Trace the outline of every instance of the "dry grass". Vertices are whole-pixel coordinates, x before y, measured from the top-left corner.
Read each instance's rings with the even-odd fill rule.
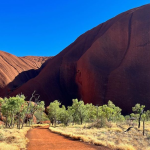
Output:
[[[31,128],[29,127],[23,127],[25,128],[18,130],[20,129],[12,128],[14,129],[9,129],[1,128],[0,131],[0,150],[16,150],[23,149],[21,150],[25,149],[24,150],[26,149],[26,144],[28,143],[28,139],[24,136],[28,133],[26,132]]]
[[[53,132],[69,137],[73,139],[95,144],[95,145],[99,145],[106,146],[112,149],[121,150],[150,150],[150,122],[147,122],[145,125],[146,130],[145,131],[145,136],[142,135],[142,123],[140,129],[137,128],[137,123],[135,123],[135,126],[130,131],[126,132],[123,132],[130,126],[126,125],[128,124],[122,123],[117,124],[113,123],[111,128],[91,128],[89,129],[87,124],[85,125],[79,126],[81,125],[75,125],[73,126],[71,125],[67,127],[60,126],[56,128],[50,127],[50,130]]]

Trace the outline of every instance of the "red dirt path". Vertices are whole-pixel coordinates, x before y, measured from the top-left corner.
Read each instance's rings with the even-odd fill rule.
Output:
[[[108,148],[100,146],[96,146],[89,144],[84,143],[79,141],[74,141],[59,135],[51,132],[50,131],[48,128],[48,126],[44,126],[46,127],[41,127],[35,128],[29,131],[28,132],[26,137],[29,139],[29,142],[27,146],[27,150],[111,150]]]

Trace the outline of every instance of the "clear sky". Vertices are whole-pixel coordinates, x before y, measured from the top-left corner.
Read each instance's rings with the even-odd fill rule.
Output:
[[[53,56],[57,54],[70,44],[79,36],[88,30],[113,17],[124,11],[143,5],[150,3],[150,0],[0,0],[0,50],[2,50],[17,56],[25,56],[29,55],[40,56]]]

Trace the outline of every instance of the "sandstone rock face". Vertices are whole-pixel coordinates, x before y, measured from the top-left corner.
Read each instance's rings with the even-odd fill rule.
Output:
[[[35,123],[36,125],[37,121],[37,120],[35,116],[33,114],[33,118],[31,114],[26,114],[25,121],[26,124],[28,120],[28,122],[32,119],[33,119],[33,123]]]
[[[0,52],[0,96],[2,97],[7,96],[16,89],[25,83],[32,78],[33,78],[38,75],[42,67],[41,67],[44,62],[49,58],[47,57],[38,57],[34,56],[22,57],[17,57],[8,53],[1,51]]]
[[[127,11],[88,31],[82,35],[74,42],[52,59],[47,61],[47,63],[38,76],[30,80],[13,92],[14,95],[21,92],[28,96],[35,90],[41,95],[41,99],[45,101],[47,106],[52,101],[56,99],[60,100],[63,104],[70,105],[72,101],[72,98],[76,98],[83,99],[87,103],[92,103],[96,105],[101,105],[107,103],[108,100],[112,100],[116,105],[122,108],[124,113],[129,113],[134,105],[137,103],[144,104],[150,109],[150,66],[149,68],[150,60],[150,4]]]

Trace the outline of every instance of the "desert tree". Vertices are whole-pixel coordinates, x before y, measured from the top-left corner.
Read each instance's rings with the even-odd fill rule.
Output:
[[[48,116],[53,126],[53,121],[56,128],[56,122],[59,118],[60,114],[60,110],[61,112],[60,107],[61,103],[57,100],[55,100],[55,101],[50,103],[50,104],[47,108],[48,112]]]
[[[69,106],[67,110],[66,108],[63,104],[61,109],[60,107],[60,120],[66,127],[69,123],[70,122],[72,121],[72,113],[70,108]]]
[[[110,115],[109,120],[114,121],[119,121],[123,119],[124,120],[123,116],[121,114],[122,109],[117,106],[115,106],[115,104],[111,101],[109,99],[108,104],[108,106]]]
[[[29,121],[29,127],[32,122],[34,114],[37,110],[42,111],[45,109],[44,106],[45,105],[44,101],[42,101],[38,98],[40,98],[40,95],[35,93],[37,92],[35,90],[32,94],[32,95],[29,100],[28,102],[27,100],[27,106],[24,118],[23,117],[22,128],[24,123],[26,120],[26,125],[27,125]]]
[[[4,117],[5,115],[6,119],[6,124],[5,122],[6,127],[14,127],[15,121],[16,118],[17,122],[17,126],[20,130],[20,125],[22,117],[24,116],[25,104],[25,96],[23,95],[16,95],[16,97],[14,97],[4,98],[4,99],[1,105],[1,110]]]
[[[72,126],[73,125],[75,125],[73,124],[79,122],[79,118],[78,109],[80,107],[78,99],[72,99],[72,106],[69,107],[70,111],[71,109],[71,113],[73,120]]]
[[[78,102],[78,109],[77,110],[80,121],[81,125],[86,118],[87,116],[88,118],[88,110],[86,105],[84,105],[84,100],[83,102],[82,100]]]
[[[143,137],[145,133],[145,124],[146,116],[146,112],[143,112],[141,116],[141,120],[143,121]]]
[[[87,118],[86,118],[90,123],[93,119],[94,121],[97,117],[98,120],[98,105],[96,108],[91,102],[90,104],[88,103],[86,104],[87,114]]]
[[[37,102],[36,112],[35,110],[34,114],[40,123],[41,120],[42,122],[44,115],[43,117],[45,108],[45,103],[46,102],[42,101],[38,103]]]
[[[149,121],[150,119],[150,110],[148,110],[145,112],[146,116],[146,120]]]
[[[136,113],[137,115],[138,113],[138,119],[139,125],[138,123],[138,128],[140,128],[140,125],[141,117],[144,111],[145,105],[136,104],[133,108],[132,106],[132,111]]]

